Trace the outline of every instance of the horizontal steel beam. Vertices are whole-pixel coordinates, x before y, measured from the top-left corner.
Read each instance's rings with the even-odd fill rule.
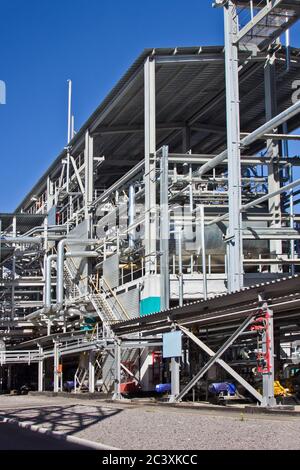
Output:
[[[161,65],[173,63],[211,63],[209,62],[218,63],[224,63],[224,54],[208,54],[206,53],[202,55],[201,52],[201,47],[199,50],[199,55],[185,55],[175,54],[171,56],[155,56],[155,60],[157,64]]]

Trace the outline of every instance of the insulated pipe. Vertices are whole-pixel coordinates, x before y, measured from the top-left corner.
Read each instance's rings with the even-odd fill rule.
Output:
[[[68,308],[67,313],[68,316],[73,316],[78,315],[78,316],[82,315],[82,313],[80,309],[74,308]]]
[[[65,232],[67,231],[67,227],[64,225],[51,225],[47,227],[47,231],[50,232],[54,231],[55,232]],[[35,227],[35,228],[29,231],[25,234],[27,238],[28,237],[31,236],[36,233],[43,233],[45,229],[45,227],[43,226],[38,226],[40,227]]]
[[[4,243],[9,244],[39,244],[43,242],[44,238],[43,236],[38,236],[40,237],[6,237],[8,238],[2,237],[0,239],[0,244]],[[49,241],[55,241],[59,240],[62,236],[49,235],[51,236],[47,235],[49,236],[47,237]]]
[[[242,139],[240,143],[241,147],[246,147],[250,145],[265,134],[272,131],[273,129],[277,128],[282,124],[300,112],[300,100],[294,104],[290,107],[264,124],[254,131]],[[208,162],[203,165],[196,173],[201,176],[203,175],[221,163],[227,158],[228,154],[228,150],[226,149],[220,154],[213,158]]]
[[[13,238],[0,238],[0,243],[17,244],[28,244],[32,243],[34,244],[38,244],[42,243],[43,238],[39,237],[15,237]]]
[[[45,298],[44,300],[46,312],[44,313],[48,313],[51,308],[51,265],[52,261],[57,259],[57,254],[53,254],[48,256],[46,261],[45,280]],[[96,252],[92,252],[80,251],[77,252],[73,251],[75,252],[70,252],[65,254],[65,258],[82,257],[97,257],[100,255]]]
[[[64,289],[64,284],[63,282],[64,278],[63,273],[64,275],[64,250],[66,245],[69,244],[69,245],[73,244],[92,245],[98,242],[95,240],[73,239],[63,239],[58,243],[57,260],[57,304],[58,310],[62,308],[63,303]],[[89,252],[83,252],[85,257],[89,257]]]
[[[65,258],[75,258],[92,257],[99,257],[99,253],[95,251],[75,251],[73,252],[69,252],[65,253]]]
[[[26,316],[25,319],[26,321],[31,320],[40,315],[44,313],[44,309],[43,308],[38,310],[37,310],[34,312]]]

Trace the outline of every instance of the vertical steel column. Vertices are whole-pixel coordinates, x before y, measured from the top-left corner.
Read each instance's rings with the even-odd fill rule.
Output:
[[[118,400],[122,399],[122,396],[120,391],[121,377],[121,341],[118,339],[115,340],[114,361],[114,393],[112,399],[114,400]]]
[[[13,321],[15,314],[15,290],[16,270],[16,258],[15,251],[13,252],[12,263],[12,273],[13,277],[12,281],[11,298],[11,318]],[[12,228],[13,234],[13,238],[17,238],[17,225],[16,216],[14,216],[13,219],[13,230]],[[17,245],[13,244],[13,248]]]
[[[190,150],[191,146],[191,131],[190,127],[186,126],[185,126],[182,131],[182,149],[183,153],[187,153]]]
[[[265,99],[265,113],[266,121],[270,120],[277,115],[276,77],[275,62],[274,56],[268,56],[265,66],[264,71]],[[270,193],[280,189],[280,180],[278,160],[280,156],[280,145],[278,140],[267,139],[267,156],[270,158],[271,162],[268,166],[268,192]],[[269,211],[272,216],[271,227],[281,227],[281,196],[279,194],[269,199]],[[270,240],[270,253],[277,256],[282,254],[282,240]],[[282,265],[271,265],[271,272],[282,272]]]
[[[172,358],[171,359],[171,395],[169,399],[170,402],[175,402],[177,396],[179,395],[180,391],[180,358],[178,357],[174,357]]]
[[[72,123],[72,112],[71,108],[72,104],[72,81],[68,79],[68,129],[67,146],[68,144],[67,151],[67,162],[66,183],[66,189],[67,193],[69,193],[70,173],[70,151],[69,144],[71,140],[72,136],[72,129],[71,131]]]
[[[44,362],[42,357],[43,355],[43,348],[39,346],[39,352],[40,358],[38,364],[38,391],[41,392],[43,391],[44,375]]]
[[[178,395],[179,395],[180,391],[180,357],[172,357],[171,360],[170,364],[171,372],[171,394],[169,398],[169,402],[175,402]],[[176,325],[172,326],[172,332],[177,331],[175,326]]]
[[[281,349],[280,332],[280,328],[277,327],[276,330],[274,327],[274,379],[276,380],[280,371],[280,363]]]
[[[165,310],[169,308],[170,288],[169,259],[169,217],[168,194],[168,147],[163,145],[160,158],[160,273],[161,295],[161,310]]]
[[[135,204],[135,188],[133,183],[129,187],[129,199],[128,206],[129,204],[128,211],[128,223],[129,227],[134,224],[135,220],[136,213]],[[134,250],[135,243],[135,239],[136,233],[135,228],[133,228],[129,231],[128,235],[129,241],[129,247]]]
[[[90,351],[89,354],[89,393],[94,393],[95,391],[95,353],[94,351]]]
[[[228,248],[228,288],[230,292],[238,291],[243,285],[242,246],[242,221],[240,212],[241,202],[241,175],[240,152],[240,121],[239,98],[238,50],[238,46],[235,41],[238,33],[238,17],[235,3],[231,0],[229,0],[224,7],[225,39],[225,64],[226,86],[227,137],[228,159],[228,189],[229,211]]]
[[[12,366],[13,365],[9,364],[7,366],[7,389],[10,391],[12,387]]]
[[[205,223],[204,206],[200,205],[199,209],[200,215],[200,230],[201,238],[202,258],[202,264],[203,284],[203,296],[204,300],[207,300],[208,289],[207,288],[207,276],[206,261],[206,257],[205,236]]]
[[[85,138],[85,148],[84,152],[85,164],[85,219],[89,221],[89,210],[91,205],[93,201],[93,187],[94,183],[93,172],[93,138],[90,136],[89,131],[86,131]]]
[[[155,59],[152,57],[148,57],[145,62],[144,67],[144,95],[145,130],[144,128],[145,136],[145,271],[147,275],[155,272],[156,250],[156,172],[155,163],[156,141],[156,114],[155,91]]]
[[[47,206],[48,213],[53,206],[54,202],[55,195],[54,197],[54,192],[53,183],[48,175],[47,180],[47,198],[46,202]]]
[[[261,406],[266,407],[272,407],[276,406],[276,400],[274,396],[274,336],[273,315],[273,311],[267,308],[268,318],[267,317],[268,326],[267,330],[263,335],[262,339],[263,347],[263,352],[268,353],[270,362],[270,369],[269,373],[263,373],[263,397],[262,401]]]
[[[182,231],[181,227],[180,227],[177,233],[178,233],[178,271],[179,291],[179,306],[183,306],[184,294],[183,270],[182,255]]]
[[[57,343],[55,340],[54,345],[54,391],[56,394],[59,390],[59,374],[58,370],[59,362],[59,352]]]

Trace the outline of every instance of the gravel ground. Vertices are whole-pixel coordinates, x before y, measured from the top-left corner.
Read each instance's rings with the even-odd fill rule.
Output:
[[[0,417],[8,417],[15,418],[41,425],[51,430],[60,431],[122,449],[171,450],[232,449],[261,449],[263,444],[263,449],[300,449],[300,418],[282,416],[268,417],[261,415],[255,417],[239,414],[221,414],[217,417],[217,412],[206,412],[202,410],[180,409],[133,405],[107,404],[98,400],[79,402],[75,399],[70,399],[42,397],[10,397],[0,396]]]

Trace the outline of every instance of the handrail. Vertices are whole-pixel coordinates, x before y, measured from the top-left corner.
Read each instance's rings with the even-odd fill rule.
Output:
[[[103,281],[106,285],[107,286],[110,293],[114,298],[119,306],[126,317],[128,319],[130,319],[130,317],[121,303],[107,281],[104,277],[103,275],[102,278]]]
[[[102,275],[102,279],[108,288],[108,289],[110,293],[113,297],[126,317],[128,319],[130,319],[130,317],[121,303],[112,289],[105,278]],[[97,294],[101,294],[101,292],[94,282],[90,275],[89,279],[90,283],[91,283],[94,290]]]
[[[75,264],[71,257],[66,260],[65,266],[69,274],[73,281],[74,272],[76,271],[77,272],[78,270],[78,268]],[[73,282],[74,285],[76,289],[77,288],[80,297],[85,295],[86,294],[80,286],[80,281],[82,281],[88,278],[88,276],[82,276],[82,274],[81,273],[78,277],[78,284]],[[71,265],[74,270],[73,273],[69,265],[68,264],[68,263]]]

